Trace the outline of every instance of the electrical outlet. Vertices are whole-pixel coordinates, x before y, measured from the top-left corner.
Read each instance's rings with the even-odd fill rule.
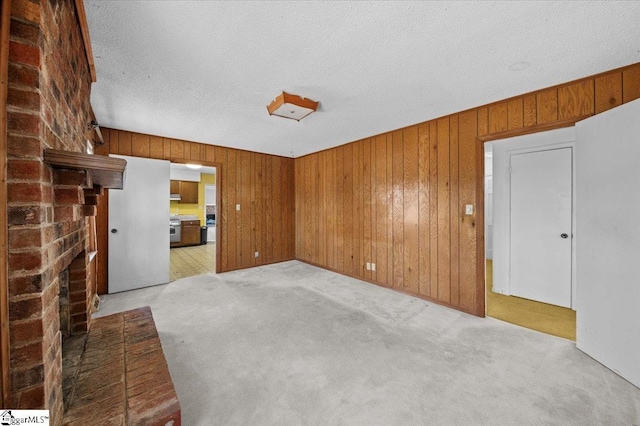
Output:
[[[241,204],[236,204],[236,210],[239,211],[241,210],[240,205]]]
[[[371,270],[371,265],[368,261],[366,264],[366,270]]]
[[[371,263],[371,269],[372,271],[376,271],[376,265],[375,263]]]
[[[258,258],[259,257],[259,253],[257,250],[254,254],[255,258]]]

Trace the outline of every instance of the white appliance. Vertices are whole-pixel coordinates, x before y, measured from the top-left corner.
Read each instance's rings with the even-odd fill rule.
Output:
[[[169,225],[170,243],[179,242],[181,241],[181,220],[178,218],[170,218]]]
[[[215,225],[208,225],[207,228],[207,242],[215,242],[216,240],[216,229]]]

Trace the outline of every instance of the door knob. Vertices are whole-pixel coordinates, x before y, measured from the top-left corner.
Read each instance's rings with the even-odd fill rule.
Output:
[[[566,239],[568,238],[568,234],[567,233],[563,233],[559,236],[561,236],[561,238]],[[113,233],[113,230],[112,231]]]
[[[109,231],[114,234],[118,232],[118,230],[114,228]]]

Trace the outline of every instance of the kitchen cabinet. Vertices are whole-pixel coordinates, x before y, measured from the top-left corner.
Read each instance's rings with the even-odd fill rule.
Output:
[[[180,190],[181,198],[180,203],[187,203],[196,204],[199,202],[198,197],[198,182],[180,181]]]
[[[170,183],[170,194],[179,194],[180,192],[180,181],[176,180],[171,180]]]
[[[179,203],[198,204],[199,200],[198,195],[198,182],[186,181],[170,180],[170,194],[180,194],[180,198]]]
[[[199,245],[201,240],[200,227],[200,220],[189,220],[187,221],[182,221],[182,232],[181,245]]]

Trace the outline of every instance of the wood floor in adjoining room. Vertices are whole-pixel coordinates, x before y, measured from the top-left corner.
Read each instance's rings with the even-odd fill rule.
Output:
[[[170,249],[170,281],[192,276],[201,275],[211,273],[215,273],[216,263],[216,242],[210,242],[206,244],[195,246],[174,248]]]
[[[570,309],[513,296],[507,296],[492,292],[493,275],[492,260],[486,260],[486,315],[498,319],[517,325],[574,341],[576,340],[576,312]]]

